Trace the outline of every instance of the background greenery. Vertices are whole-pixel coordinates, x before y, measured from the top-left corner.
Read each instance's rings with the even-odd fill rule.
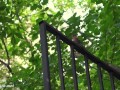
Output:
[[[90,52],[98,57],[102,60],[106,62],[110,63],[116,66],[120,66],[120,0],[48,0],[0,0],[0,63],[0,85],[14,85],[14,90],[20,89],[21,90],[43,90],[43,82],[42,63],[40,50],[40,46],[39,39],[40,41],[39,30],[39,22],[44,20],[62,32],[66,36],[71,39],[72,34],[78,34],[79,38],[83,44]],[[49,57],[51,77],[52,86],[52,90],[60,90],[60,81],[58,69],[57,53],[56,52],[55,37],[48,33],[48,37]],[[63,58],[63,62],[65,81],[66,90],[73,90],[73,80],[72,75],[70,55],[69,46],[61,41],[62,53]],[[87,90],[86,79],[84,65],[83,57],[82,56],[76,60],[77,72],[78,79],[79,85],[80,90]],[[98,80],[96,67],[97,66],[90,62],[90,68],[91,78],[93,90],[99,90],[99,84]],[[110,90],[110,85],[108,73],[102,70],[104,79],[103,79],[105,90]],[[116,90],[120,90],[120,81],[115,80]],[[12,90],[13,88],[4,87],[3,90]]]

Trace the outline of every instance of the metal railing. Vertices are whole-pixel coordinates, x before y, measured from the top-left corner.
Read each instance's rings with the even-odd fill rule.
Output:
[[[103,84],[101,68],[108,72],[110,77],[111,89],[114,90],[115,90],[114,79],[115,76],[119,81],[120,79],[120,71],[117,70],[117,69],[110,65],[102,61],[98,58],[93,55],[89,52],[82,46],[79,45],[75,43],[69,39],[56,29],[44,21],[43,21],[39,23],[40,27],[40,38],[41,46],[42,58],[43,70],[44,86],[44,90],[51,90],[50,75],[49,65],[48,54],[48,48],[46,31],[50,32],[51,33],[55,36],[56,36],[56,42],[58,57],[59,69],[61,85],[61,90],[65,90],[64,77],[63,72],[62,57],[60,44],[60,40],[61,40],[72,48],[70,48],[71,50],[72,67],[72,68],[74,84],[74,90],[78,90],[78,84],[76,72],[75,58],[74,51],[75,50],[83,55],[85,60],[86,76],[87,80],[88,90],[92,90],[90,76],[89,69],[89,65],[88,60],[92,61],[91,62],[96,64],[97,66],[98,76],[99,78],[100,90],[104,90],[104,88]]]

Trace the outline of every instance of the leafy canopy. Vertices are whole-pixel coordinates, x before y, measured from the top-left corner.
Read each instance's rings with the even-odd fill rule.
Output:
[[[9,85],[11,84],[14,85],[14,88],[19,88],[22,90],[43,90],[43,81],[42,64],[40,46],[39,39],[40,41],[39,32],[39,27],[38,23],[43,20],[44,20],[58,29],[71,40],[72,34],[77,34],[79,38],[83,43],[86,48],[93,54],[100,58],[100,59],[118,66],[120,65],[120,35],[120,11],[119,13],[120,7],[120,0],[48,0],[8,0],[0,0],[0,63],[1,61],[0,68],[0,84]],[[48,39],[49,57],[51,77],[52,87],[53,90],[59,90],[60,86],[60,82],[57,57],[55,41],[55,37],[48,32]],[[73,87],[73,82],[70,56],[69,46],[61,41],[61,45],[63,58],[63,62],[65,81],[66,90],[71,90]],[[84,90],[88,88],[87,87],[83,57],[82,56],[76,60],[77,72],[78,80],[79,84],[78,86]],[[90,70],[93,90],[99,90],[99,84],[97,74],[96,68],[98,67],[90,62]],[[103,75],[104,79],[105,89],[108,90],[110,89],[109,77],[106,73],[108,72],[103,71],[104,73]],[[120,81],[116,81],[117,89],[120,89],[119,85]],[[11,88],[5,88],[6,90]]]

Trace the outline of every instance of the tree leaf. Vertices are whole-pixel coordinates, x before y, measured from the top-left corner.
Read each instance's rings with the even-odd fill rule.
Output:
[[[42,3],[44,5],[46,5],[48,2],[48,0],[43,0]]]
[[[15,33],[15,35],[19,38],[23,39],[23,37],[21,33]]]
[[[3,49],[1,43],[0,44],[0,49]]]

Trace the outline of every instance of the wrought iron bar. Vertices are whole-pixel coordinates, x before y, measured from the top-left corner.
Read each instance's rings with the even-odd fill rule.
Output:
[[[58,59],[59,71],[60,75],[59,73],[60,77],[61,83],[61,90],[65,90],[65,86],[64,81],[63,71],[62,58],[61,53],[60,40],[59,36],[56,36],[56,43],[57,47]]]
[[[98,71],[98,75],[100,86],[100,90],[104,90],[103,82],[102,77],[101,67],[100,67],[98,63],[97,67]]]
[[[41,47],[42,57],[43,71],[44,85],[44,89],[47,90],[51,90],[50,79],[50,75],[49,66],[48,53],[48,48],[47,41],[46,28],[46,23],[41,23],[40,26],[40,37]]]
[[[78,90],[78,84],[77,80],[76,67],[75,58],[74,51],[74,47],[72,46],[70,46],[71,50],[71,54],[72,62],[72,68],[73,74],[74,86],[75,90]]]
[[[85,61],[86,73],[87,82],[88,86],[88,90],[92,90],[91,85],[90,75],[89,70],[88,58],[85,56],[84,55]]]
[[[78,90],[78,84],[77,80],[76,67],[75,61],[74,48],[73,46],[70,46],[71,52],[72,64],[73,77],[74,82],[74,86],[75,90]]]
[[[111,85],[111,90],[115,90],[114,79],[112,72],[109,73],[110,77],[110,81]]]

